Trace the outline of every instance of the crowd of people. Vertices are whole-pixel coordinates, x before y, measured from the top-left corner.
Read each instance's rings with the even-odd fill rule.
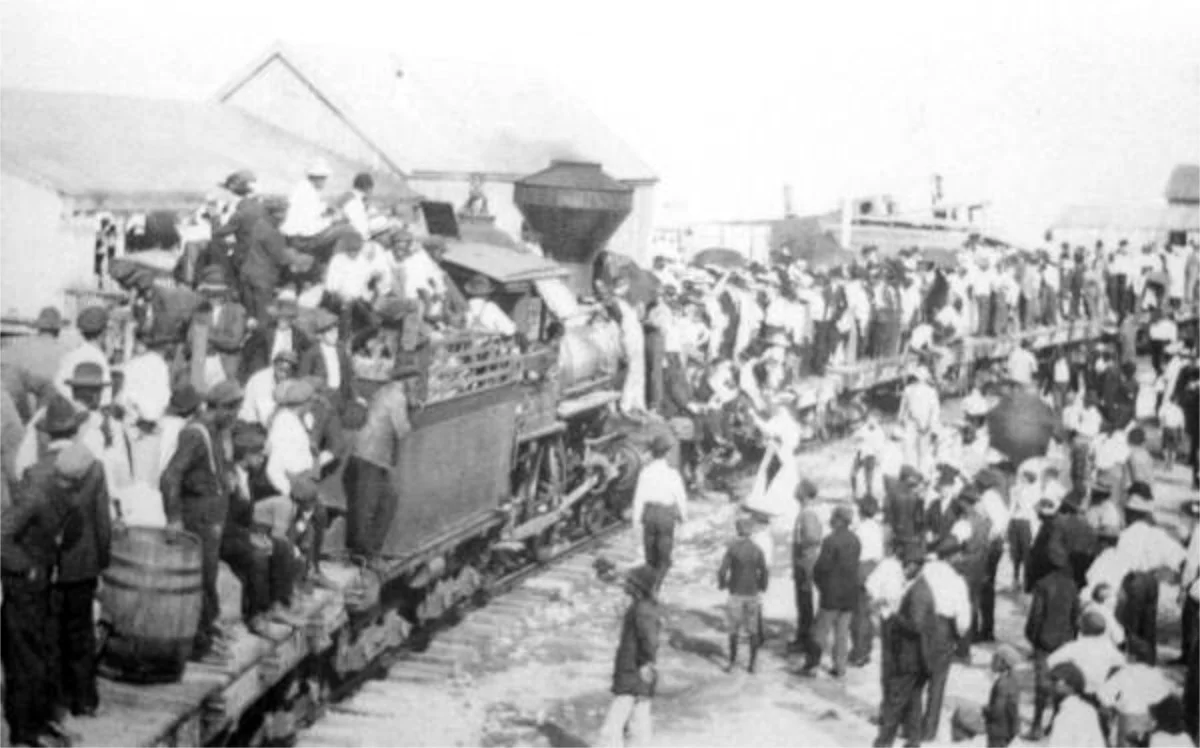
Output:
[[[1179,505],[1180,527],[1168,520],[1177,508],[1154,498],[1168,490],[1178,455],[1186,451],[1196,492],[1200,372],[1193,334],[1161,311],[1195,303],[1195,270],[1175,284],[1169,270],[1187,268],[1172,252],[1131,255],[1123,243],[1092,293],[1043,296],[1039,313],[1072,320],[1071,304],[1098,311],[1111,326],[1104,339],[1037,352],[1022,344],[998,366],[977,371],[957,422],[945,420],[937,386],[937,357],[914,357],[894,424],[872,410],[853,434],[856,450],[850,482],[853,501],[823,501],[796,459],[801,433],[786,374],[731,377],[725,387],[764,437],[766,450],[717,573],[718,587],[728,592],[729,669],[737,663],[740,639],[749,638],[748,670],[754,672],[764,635],[761,598],[769,584],[773,518],[794,515],[791,550],[797,621],[792,649],[803,660],[797,675],[815,678],[826,661],[835,680],[879,657],[882,689],[876,746],[937,742],[947,680],[954,663],[971,664],[973,653],[986,652],[996,679],[982,709],[959,706],[949,720],[954,743],[1004,746],[1046,740],[1052,745],[1196,745],[1197,734],[1197,617],[1200,600],[1200,498]],[[624,621],[613,683],[614,702],[602,734],[609,745],[648,740],[660,627],[657,599],[671,564],[674,531],[687,512],[688,490],[668,465],[669,440],[655,440],[651,461],[639,479],[632,519],[644,536],[646,565],[628,574],[626,588],[634,600]],[[760,366],[796,357],[811,365],[813,338],[782,336],[763,322],[788,291],[772,297],[771,270],[761,274],[759,296],[742,296],[740,310],[759,308],[747,347],[758,341],[777,352],[757,359]],[[1041,412],[1053,417],[1034,453],[1013,458],[1013,444],[993,444],[989,420],[1035,420]],[[999,641],[996,610],[998,570],[1006,556],[1012,566],[1012,597],[1025,621],[1023,640]],[[1158,616],[1160,589],[1177,590],[1183,635],[1176,660],[1162,662]],[[973,297],[971,281],[940,302],[992,319],[1011,299]],[[687,302],[714,339],[730,329],[711,295]],[[1136,312],[1148,311],[1152,369],[1139,372]],[[843,327],[823,344],[833,360],[857,349]],[[817,280],[820,298],[847,293],[846,273]],[[1025,710],[1016,670],[1033,669],[1032,714]],[[1044,274],[1038,291],[1015,296],[1016,320],[1046,288]],[[1096,266],[1083,252],[1066,257],[1085,271]],[[1166,270],[1128,270],[1129,257]],[[698,422],[707,415],[694,405],[682,410]],[[918,311],[907,341],[928,318]],[[872,324],[850,326],[872,340]],[[935,346],[951,332],[934,325]],[[999,263],[1012,271],[1023,266],[1020,258]],[[956,272],[970,278],[969,258]],[[659,265],[668,290],[671,270]]]
[[[447,244],[372,199],[372,176],[360,173],[340,199],[327,200],[328,167],[316,162],[288,198],[259,194],[253,173],[239,170],[223,182],[229,200],[204,212],[211,225],[198,251],[188,251],[170,284],[135,262],[111,264],[112,279],[130,291],[136,345],[114,362],[109,308],[87,307],[74,320],[79,343],[69,343],[61,313],[49,307],[38,316],[35,334],[5,347],[3,355],[3,595],[5,710],[15,743],[64,743],[61,714],[92,715],[97,704],[94,605],[115,538],[127,526],[148,526],[193,536],[201,548],[203,601],[191,658],[225,663],[229,633],[219,622],[218,567],[224,561],[242,584],[241,613],[251,631],[266,635],[274,624],[293,624],[300,597],[329,582],[319,567],[329,517],[320,497],[320,482],[344,464],[346,547],[355,558],[376,559],[398,502],[390,475],[401,440],[410,432],[408,385],[417,369],[391,366],[368,398],[356,385],[359,357],[388,359],[397,351],[454,334],[520,338],[518,326],[496,301],[494,284],[481,274],[457,284],[441,264]],[[940,354],[970,335],[998,335],[1080,317],[1123,323],[1143,310],[1159,310],[1151,336],[1163,383],[1163,421],[1192,428],[1167,381],[1190,387],[1179,366],[1182,339],[1166,314],[1196,301],[1200,272],[1198,248],[1096,250],[1032,255],[969,244],[951,266],[910,251],[888,259],[869,249],[849,265],[822,269],[800,261],[732,269],[655,261],[653,292],[640,296],[629,273],[602,274],[593,294],[620,331],[623,383],[619,409],[636,417],[653,411],[671,422],[682,446],[685,483],[701,487],[713,465],[731,464],[760,444],[769,451],[750,507],[766,514],[789,501],[798,479],[791,458],[804,431],[795,402],[786,397],[796,382],[836,364],[912,351],[927,367],[906,395],[901,418],[910,465],[928,473],[934,465]],[[686,484],[668,487],[670,469],[656,470],[645,470],[651,485],[634,518],[646,526],[655,589],[669,566],[674,527],[686,509]],[[744,544],[724,576],[741,601],[740,624],[752,618],[753,585],[765,584]],[[1046,390],[1116,396],[1103,388],[1083,390],[1053,371]],[[847,618],[820,613],[820,628],[842,633]],[[867,480],[892,475],[882,455]],[[812,570],[846,566],[841,557]],[[1096,447],[1096,465],[1112,457]],[[1078,418],[1090,419],[1086,395]],[[658,443],[658,458],[674,452]]]

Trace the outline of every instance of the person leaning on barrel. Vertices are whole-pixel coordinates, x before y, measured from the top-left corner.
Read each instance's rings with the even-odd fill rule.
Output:
[[[169,531],[177,533],[183,529],[194,534],[201,540],[203,598],[201,615],[191,659],[199,661],[214,657],[214,644],[222,635],[216,624],[220,609],[217,588],[218,567],[222,530],[228,510],[228,465],[222,445],[225,434],[234,421],[242,400],[242,391],[236,383],[226,381],[215,386],[207,395],[208,409],[193,416],[180,432],[176,449],[162,474],[160,484]]]

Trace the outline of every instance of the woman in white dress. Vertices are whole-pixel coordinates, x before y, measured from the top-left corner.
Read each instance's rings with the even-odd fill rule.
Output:
[[[765,421],[755,413],[751,413],[752,420],[762,433],[767,444],[767,448],[760,464],[751,490],[744,503],[751,510],[778,517],[795,512],[794,492],[799,479],[796,455],[801,439],[802,429],[789,400],[779,400],[772,405],[769,418]]]

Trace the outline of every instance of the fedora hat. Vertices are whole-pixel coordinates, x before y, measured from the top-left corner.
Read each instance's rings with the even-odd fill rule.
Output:
[[[82,362],[76,366],[71,376],[65,382],[68,386],[78,388],[101,388],[107,386],[112,383],[105,379],[103,369],[99,364],[92,362]]]
[[[171,394],[169,402],[169,407],[176,415],[185,416],[192,414],[201,404],[202,400],[199,393],[194,386],[189,383],[182,386],[174,390]]]
[[[61,314],[56,307],[51,306],[42,309],[39,313],[34,325],[37,332],[57,332],[62,329],[65,325]]]
[[[99,306],[90,306],[81,311],[77,318],[77,326],[81,334],[88,335],[93,335],[104,331],[108,325],[108,314],[107,310]]]
[[[256,176],[252,171],[244,169],[233,172],[229,175],[221,182],[217,185],[231,191],[236,191],[240,189],[244,189],[253,183],[257,181]]]
[[[50,435],[69,433],[75,431],[90,416],[87,410],[78,409],[69,399],[57,393],[52,396],[47,406],[43,417],[38,424],[38,429]]]

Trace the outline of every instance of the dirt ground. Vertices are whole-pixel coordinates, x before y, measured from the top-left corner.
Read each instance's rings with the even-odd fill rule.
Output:
[[[725,543],[733,536],[734,506],[729,497],[715,495],[694,503],[691,518],[678,537],[673,565],[662,591],[665,627],[659,659],[659,691],[653,703],[654,746],[870,745],[875,735],[874,719],[880,699],[878,644],[871,662],[837,682],[823,671],[813,678],[798,675],[801,661],[787,652],[794,618],[788,522],[780,521],[774,529],[775,553],[771,561],[771,583],[763,604],[768,636],[756,675],[745,672],[745,644],[739,669],[724,672],[726,638],[723,605],[726,596],[716,589],[715,577]],[[617,587],[584,577],[529,610],[523,630],[498,634],[509,639],[501,657],[485,659],[474,675],[463,675],[443,684],[410,684],[379,680],[302,736],[300,745],[392,745],[579,746],[595,744],[608,705],[613,655],[626,598]],[[958,703],[981,706],[989,695],[991,646],[977,645],[970,665],[953,665],[939,737],[948,744],[948,717]],[[818,483],[823,497],[835,501],[849,495],[850,445],[841,441],[803,456],[801,473]],[[997,637],[1029,654],[1022,634],[1029,598],[1011,591],[1011,568],[1005,559],[998,578]],[[1156,487],[1165,523],[1178,523],[1177,505],[1191,494],[1187,472],[1178,467]],[[1178,654],[1178,587],[1164,586],[1159,599],[1166,660]],[[624,567],[640,561],[640,540],[629,530],[603,553]],[[1031,690],[1023,693],[1022,716],[1031,716]],[[1032,689],[1032,668],[1027,664],[1018,675]],[[734,488],[735,496],[749,489],[749,479]]]

